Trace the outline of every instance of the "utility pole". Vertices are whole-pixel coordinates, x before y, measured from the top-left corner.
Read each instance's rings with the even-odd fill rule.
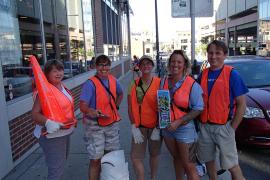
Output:
[[[128,49],[129,57],[132,58],[131,51],[131,35],[130,31],[131,33],[130,24],[130,17],[129,4],[129,0],[126,1],[126,6],[127,10],[126,8],[127,12],[127,21],[128,35]]]
[[[156,58],[157,68],[158,76],[160,76],[160,66],[159,51],[159,40],[158,25],[158,15],[157,4],[157,0],[155,0],[155,16],[156,32]]]
[[[190,0],[190,9],[191,25],[191,63],[193,64],[195,57],[195,0]]]
[[[43,13],[41,0],[39,0],[39,5],[40,15],[39,13],[40,17],[40,27],[42,35],[41,34],[42,42],[43,55],[44,65],[47,61],[47,55],[46,48],[45,35],[44,31],[43,18]],[[40,61],[39,63],[41,63]]]

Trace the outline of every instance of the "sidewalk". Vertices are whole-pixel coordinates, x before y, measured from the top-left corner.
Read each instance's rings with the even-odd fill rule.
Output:
[[[88,165],[89,161],[88,158],[83,141],[83,135],[82,122],[80,117],[79,120],[78,127],[76,128],[74,133],[71,137],[71,147],[64,175],[63,180],[86,180],[88,172]],[[41,148],[39,148],[20,164],[10,172],[8,176],[2,180],[45,180],[46,178],[47,170],[44,157]],[[125,92],[123,101],[120,107],[120,112],[122,119],[120,126],[121,141],[122,149],[124,149],[125,153],[126,160],[129,164],[130,180],[135,180],[135,176],[129,155],[130,151],[131,134],[130,125],[128,117],[128,112],[126,95],[129,84],[132,78],[132,73],[128,73],[125,77],[121,79],[121,83]],[[166,148],[163,142],[162,151],[160,157],[160,161],[158,173],[158,180],[174,180],[174,170],[172,160],[167,149]],[[146,180],[150,179],[150,171],[148,163],[148,152],[147,154],[145,163],[146,169]],[[227,173],[225,173],[218,179],[230,179]],[[209,179],[205,176],[200,179],[204,180]]]

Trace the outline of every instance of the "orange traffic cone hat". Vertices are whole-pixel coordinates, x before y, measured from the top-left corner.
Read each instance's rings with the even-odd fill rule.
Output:
[[[56,87],[49,83],[35,57],[36,56],[30,56],[30,61],[32,65],[33,72],[35,79],[36,87],[38,94],[42,111],[43,115],[47,118],[60,123],[64,124],[64,128],[68,128],[72,125],[76,123],[76,119],[68,119],[65,117],[65,113],[62,109],[60,105],[61,101],[62,101],[63,93],[59,91]]]

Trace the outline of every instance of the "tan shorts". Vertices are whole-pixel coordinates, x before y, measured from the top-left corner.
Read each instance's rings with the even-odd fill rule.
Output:
[[[135,159],[144,159],[147,145],[148,142],[148,148],[150,156],[156,156],[160,154],[161,147],[162,141],[162,139],[157,141],[154,141],[150,139],[153,129],[145,128],[140,127],[140,129],[144,137],[144,142],[140,144],[136,144],[135,145],[134,140],[132,136],[131,151],[131,157]]]
[[[85,120],[84,125],[84,141],[89,157],[89,159],[100,159],[104,154],[104,153],[120,149],[120,143],[119,126],[119,122],[116,122],[110,125],[106,126],[99,126],[97,122],[98,121],[90,120]]]
[[[223,125],[204,124],[200,124],[200,129],[198,143],[198,156],[200,161],[204,162],[208,162],[216,159],[216,153],[217,147],[219,150],[220,166],[224,169],[229,169],[233,167],[238,164],[238,157],[235,139],[235,131],[232,127],[231,125],[231,121],[228,121],[227,124]]]

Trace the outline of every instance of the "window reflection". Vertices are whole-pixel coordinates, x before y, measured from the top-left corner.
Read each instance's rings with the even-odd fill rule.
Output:
[[[32,71],[29,65],[28,59],[29,55],[33,54],[37,57],[41,64],[44,62],[42,58],[42,49],[41,32],[39,24],[39,7],[37,1],[31,1],[27,0],[21,1],[11,0],[13,1],[0,1],[0,58],[2,65],[3,78],[3,82],[6,100],[8,101],[29,93],[32,91]]]
[[[68,3],[67,7],[68,25],[70,49],[70,63],[69,61],[65,62],[65,66],[71,68],[69,69],[65,69],[65,77],[69,76],[73,76],[80,73],[84,72],[87,70],[86,63],[86,54],[84,40],[83,17],[82,5],[82,1],[80,0],[68,0],[67,3]]]
[[[119,55],[120,51],[119,48],[120,44],[119,29],[121,27],[119,24],[119,19],[121,15],[119,15],[119,13],[117,9],[118,7],[115,2],[109,1],[111,2],[105,1],[103,1],[102,4],[102,19],[103,31],[104,53],[109,56],[109,57],[112,61],[116,61],[119,60]]]
[[[258,41],[258,55],[270,57],[270,0],[262,0],[257,2],[259,2],[259,12],[260,10],[259,17],[258,30],[259,34]]]
[[[84,27],[85,43],[85,47],[87,63],[87,68],[89,71],[90,67],[90,64],[91,60],[94,56],[94,47],[93,30],[92,13],[92,9],[91,0],[83,0],[83,15]]]
[[[123,49],[122,52],[123,50],[123,56],[128,56],[129,53],[128,48],[128,34],[127,19],[127,15],[126,13],[128,12],[124,11],[123,11],[121,15],[121,20],[122,36],[122,43],[121,41]],[[128,8],[126,4],[124,5],[125,7],[126,10]]]
[[[46,60],[54,59],[58,59],[63,62],[65,69],[65,78],[69,78],[86,71],[87,67],[86,59],[92,59],[94,56],[94,47],[91,4],[91,0],[30,0],[13,0],[7,1],[0,1],[0,60],[2,64],[3,77],[5,90],[6,100],[8,101],[32,92],[33,84],[33,77],[31,68],[28,59],[30,55],[35,55],[42,68]],[[88,16],[86,20],[83,20],[82,2],[85,6],[84,16]],[[84,28],[83,21],[84,21],[87,32],[84,32]],[[41,8],[39,3],[41,1]]]

